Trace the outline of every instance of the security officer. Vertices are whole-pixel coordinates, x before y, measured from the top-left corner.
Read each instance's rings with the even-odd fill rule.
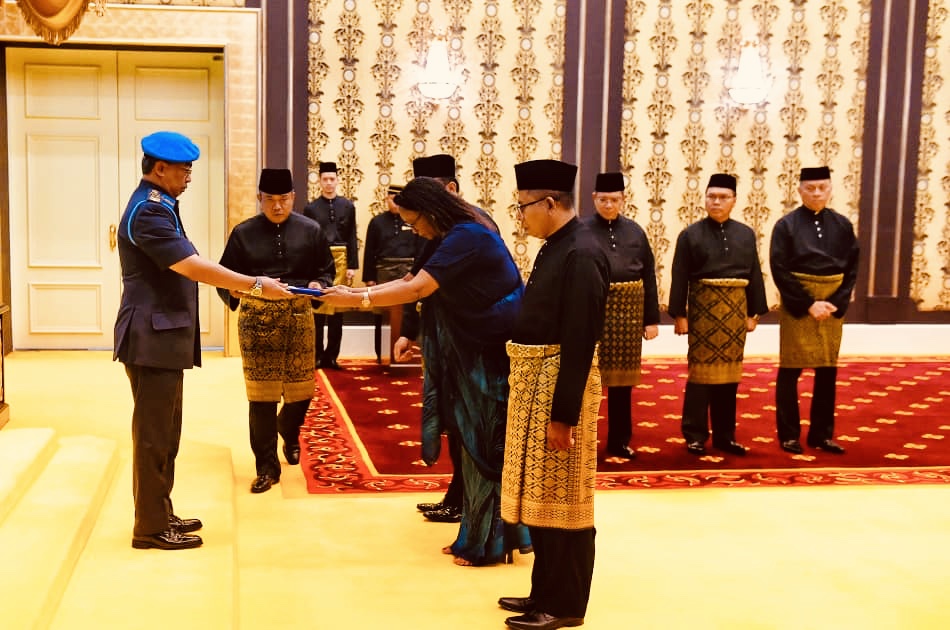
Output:
[[[199,519],[181,519],[174,514],[170,495],[174,482],[174,466],[181,436],[183,371],[201,363],[197,306],[197,281],[272,299],[292,297],[285,285],[273,279],[238,274],[200,256],[184,232],[177,200],[191,180],[192,164],[201,155],[198,147],[188,138],[176,132],[160,131],[141,139],[143,176],[127,205],[119,225],[118,244],[123,283],[122,297],[115,327],[114,359],[123,363],[130,382],[134,405],[132,420],[134,523],[132,543],[133,548],[184,549],[201,546],[202,538],[189,534],[203,527]]]

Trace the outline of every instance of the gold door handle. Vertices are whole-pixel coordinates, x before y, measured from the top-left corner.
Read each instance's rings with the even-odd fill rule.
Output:
[[[110,224],[109,229],[109,241],[110,251],[115,251],[117,244],[117,226],[114,224]]]

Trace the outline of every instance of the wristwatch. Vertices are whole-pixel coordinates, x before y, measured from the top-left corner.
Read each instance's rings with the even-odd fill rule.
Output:
[[[263,282],[261,277],[256,277],[255,283],[248,293],[251,296],[256,297],[260,297],[263,293]]]
[[[372,304],[370,297],[370,287],[367,286],[366,289],[367,289],[361,301],[361,308],[370,308]]]

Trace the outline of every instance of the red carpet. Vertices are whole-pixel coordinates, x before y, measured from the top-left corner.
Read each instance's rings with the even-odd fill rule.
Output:
[[[637,460],[600,459],[597,489],[792,485],[950,483],[950,421],[943,401],[950,400],[950,385],[944,380],[950,372],[950,361],[877,358],[842,361],[838,374],[836,440],[848,450],[845,455],[834,455],[808,448],[802,456],[780,451],[774,434],[774,381],[777,369],[774,362],[748,361],[739,391],[737,440],[751,449],[746,458],[720,454],[707,443],[708,454],[700,459],[687,453],[679,428],[686,369],[683,360],[647,360],[643,372],[643,384],[634,390],[634,447],[638,453]],[[428,469],[420,460],[421,375],[418,368],[390,368],[370,362],[344,362],[345,371],[318,371],[316,393],[304,430],[304,447],[301,461],[310,493],[438,490],[445,488],[450,470],[447,452],[436,466]],[[812,374],[806,370],[800,385],[803,419],[808,417]],[[602,417],[599,429],[602,446],[607,424]],[[803,443],[808,428],[803,426]]]

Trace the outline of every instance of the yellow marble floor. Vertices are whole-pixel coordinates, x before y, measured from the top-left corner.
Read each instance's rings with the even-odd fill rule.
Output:
[[[950,627],[950,609],[945,600],[950,579],[950,486],[873,487],[761,489],[633,490],[597,494],[597,559],[587,629],[918,629]],[[254,466],[247,444],[246,408],[239,360],[206,352],[204,368],[186,373],[184,437],[191,462],[200,461],[202,444],[231,448],[234,474],[234,524],[225,531],[205,516],[205,540],[232,535],[235,553],[234,588],[233,613],[203,616],[199,611],[176,611],[176,594],[167,592],[165,615],[177,630],[189,628],[364,628],[407,629],[504,628],[505,613],[494,605],[499,595],[527,595],[532,556],[517,557],[514,566],[467,568],[455,567],[438,549],[452,540],[455,526],[427,523],[414,511],[414,504],[432,495],[308,496],[299,471],[285,466],[280,486],[260,496],[247,493]],[[63,435],[88,434],[116,438],[128,466],[130,397],[123,369],[102,352],[15,352],[6,359],[6,383],[12,418],[6,428],[50,426]],[[188,497],[200,496],[204,474],[192,464],[176,480],[176,508],[181,516],[194,516]],[[203,554],[204,550],[143,553],[135,558],[137,570],[128,574],[142,590],[150,588],[148,564],[163,568],[167,554]],[[143,619],[140,610],[117,597],[110,618],[126,619],[128,628],[161,626],[162,618]],[[113,526],[131,526],[131,506],[124,510],[103,510],[101,519],[117,519]],[[58,620],[57,627],[100,628],[95,616]],[[115,489],[121,505],[124,488]],[[206,465],[221,466],[217,456]],[[0,571],[17,570],[0,564]]]

